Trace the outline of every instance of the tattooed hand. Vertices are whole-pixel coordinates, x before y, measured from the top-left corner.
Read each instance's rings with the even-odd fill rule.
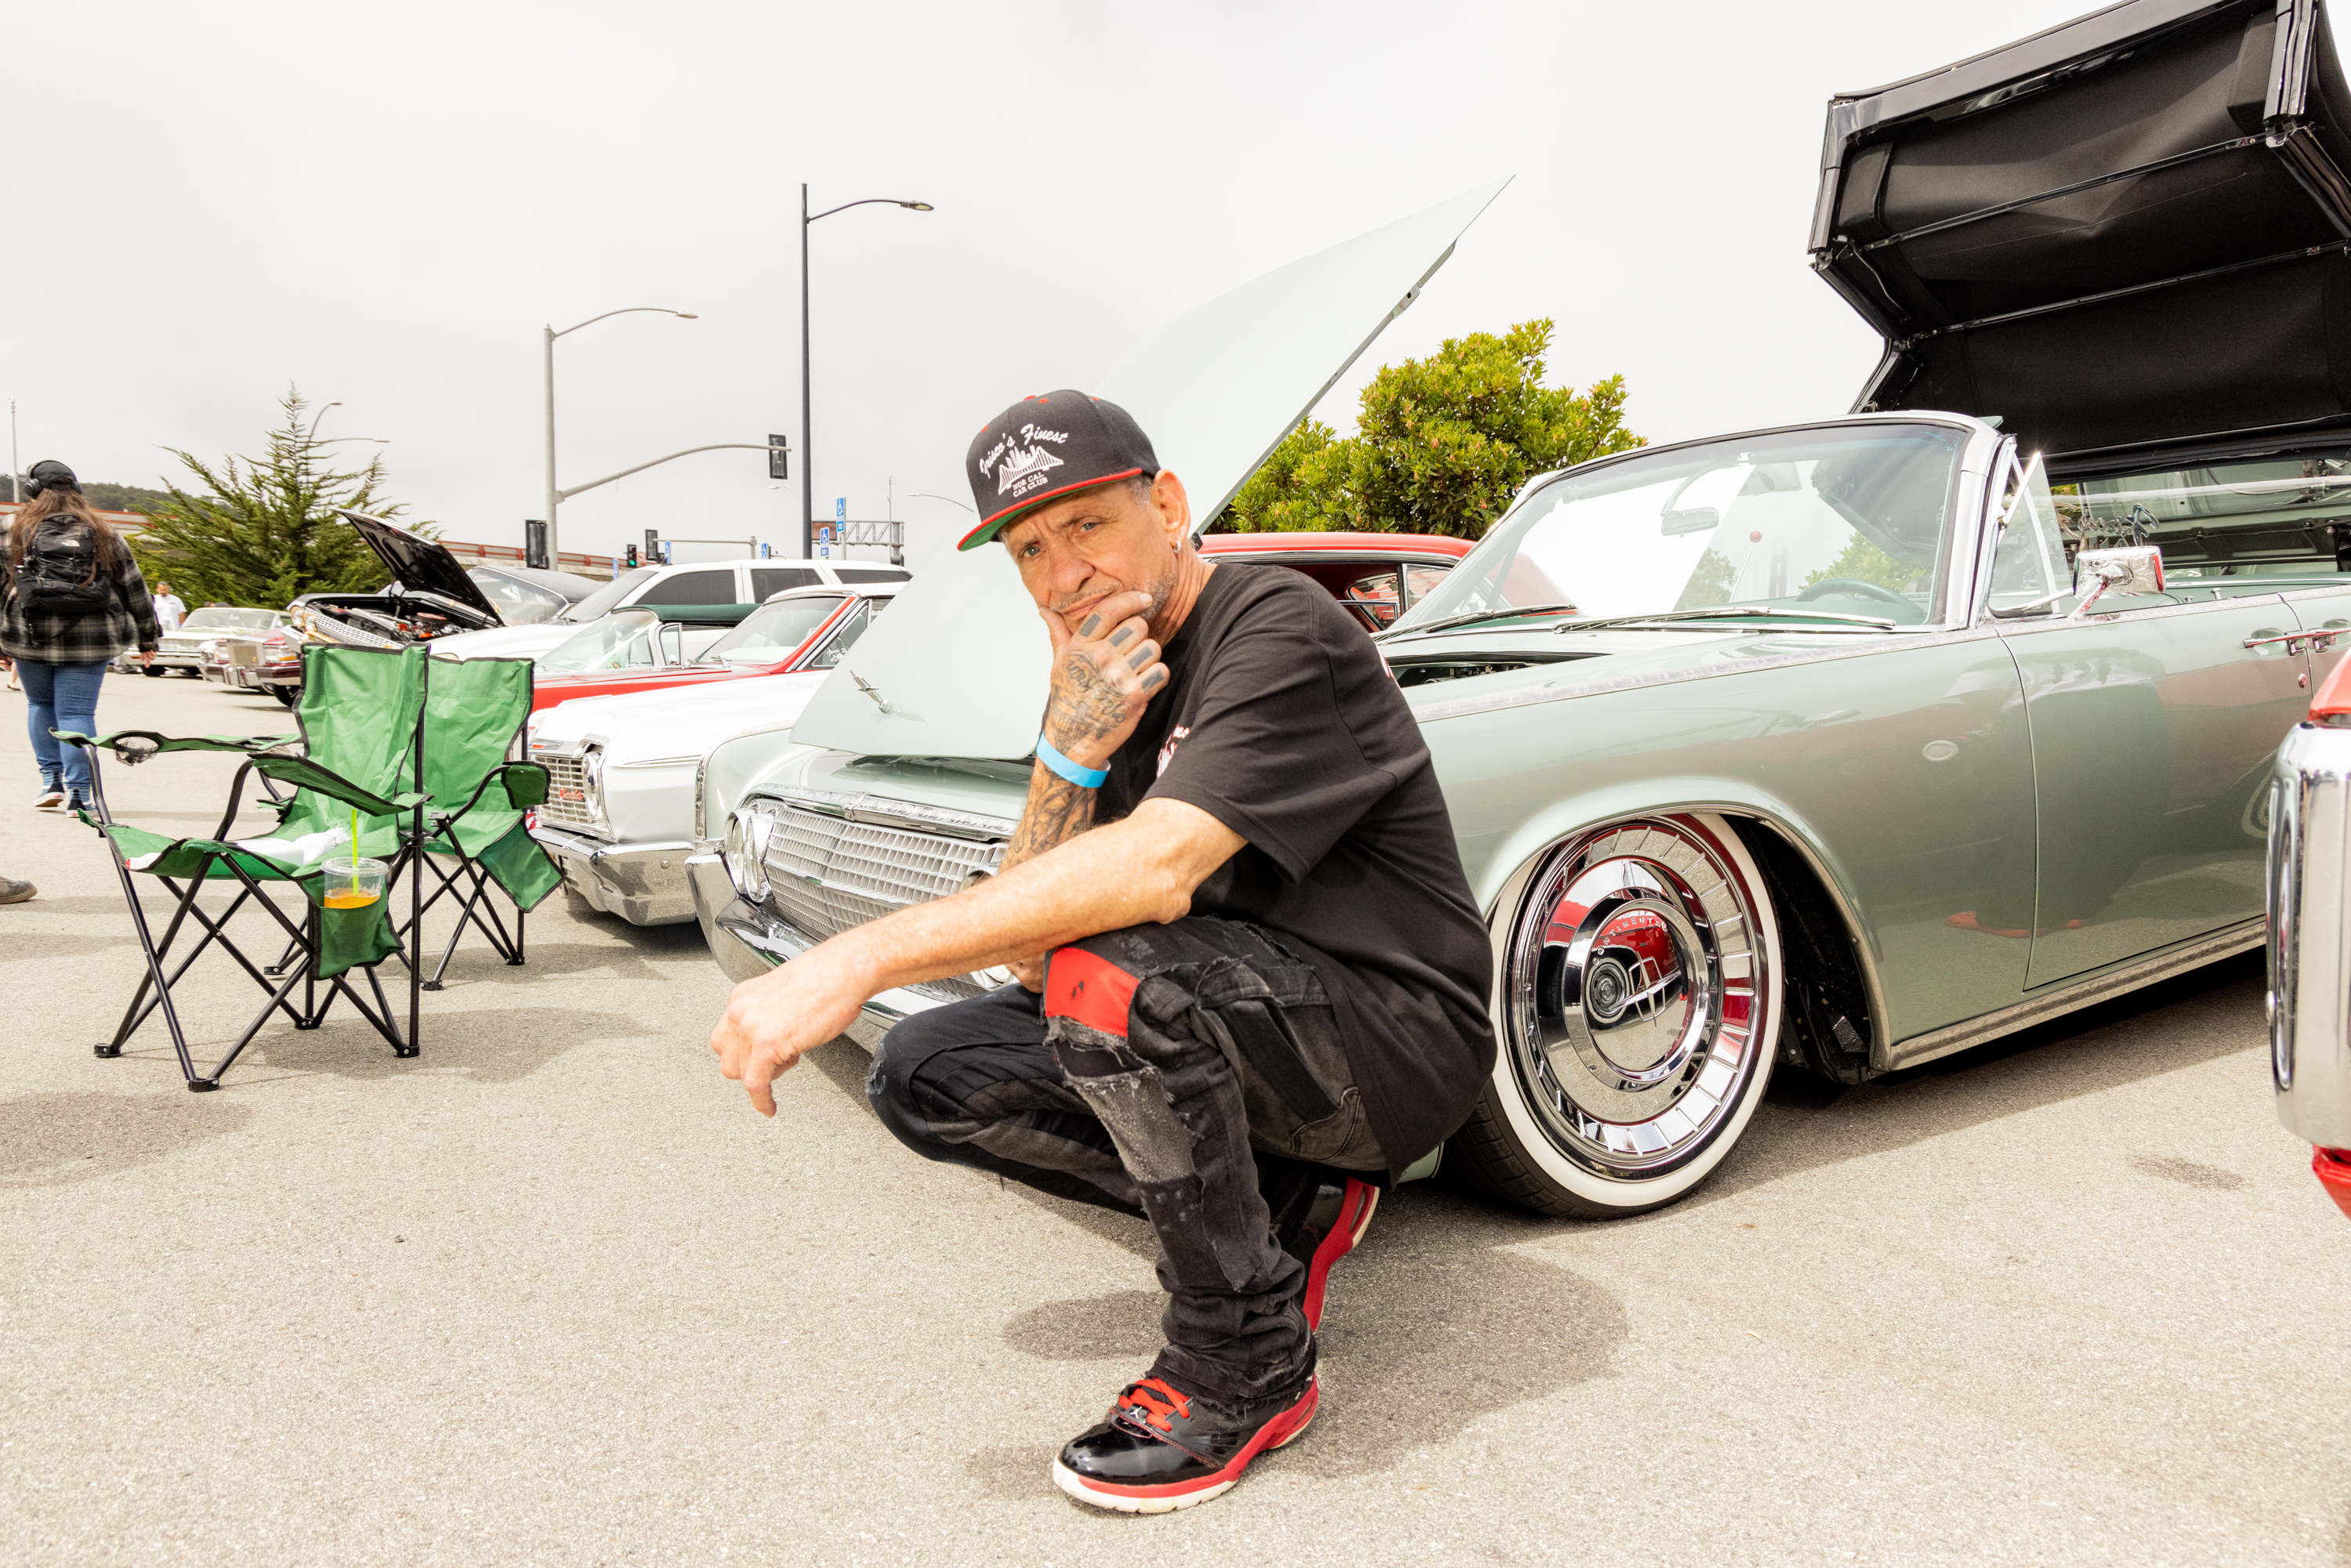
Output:
[[[1043,727],[1047,741],[1083,767],[1101,768],[1133,731],[1151,698],[1168,678],[1159,645],[1150,638],[1145,617],[1152,596],[1138,590],[1112,595],[1079,613],[1076,623],[1050,610],[1040,611],[1053,637],[1054,661],[1051,690]]]

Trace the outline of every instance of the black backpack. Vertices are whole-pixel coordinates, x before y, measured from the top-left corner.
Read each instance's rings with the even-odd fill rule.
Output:
[[[75,618],[105,612],[117,585],[101,569],[96,541],[87,526],[79,530],[42,528],[36,534],[16,573],[16,590],[22,608],[27,613]]]

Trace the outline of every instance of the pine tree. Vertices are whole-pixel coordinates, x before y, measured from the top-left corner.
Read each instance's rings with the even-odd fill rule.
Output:
[[[285,423],[266,434],[265,455],[208,463],[187,452],[171,448],[193,481],[168,486],[168,499],[152,509],[147,528],[131,544],[149,583],[169,579],[185,601],[277,608],[303,594],[322,591],[367,591],[382,585],[384,565],[336,512],[345,508],[392,520],[404,508],[380,497],[385,476],[381,456],[356,471],[340,471],[327,465],[331,442],[314,438],[303,417],[310,404],[292,387],[279,402]]]

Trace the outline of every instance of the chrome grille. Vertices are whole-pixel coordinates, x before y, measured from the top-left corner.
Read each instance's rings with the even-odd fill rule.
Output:
[[[535,758],[548,768],[549,779],[548,800],[538,808],[539,820],[549,824],[592,831],[601,826],[586,800],[584,763],[580,756],[542,755]]]
[[[770,911],[805,936],[820,941],[904,907],[962,891],[977,874],[995,873],[1008,847],[1004,841],[984,841],[844,817],[783,802],[764,800],[753,807],[775,821],[764,858],[771,887],[767,902]],[[991,987],[977,979],[958,977],[928,982],[910,988],[951,998],[981,994]]]

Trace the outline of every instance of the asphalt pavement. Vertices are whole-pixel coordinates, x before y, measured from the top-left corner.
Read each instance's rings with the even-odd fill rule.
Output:
[[[403,1061],[347,1012],[311,1034],[268,1027],[215,1094],[189,1094],[157,1024],[120,1060],[94,1059],[140,970],[126,912],[96,836],[73,820],[39,812],[19,696],[0,695],[0,873],[41,885],[0,926],[0,1563],[401,1564],[1352,1563],[2335,1563],[2351,1557],[2351,1481],[2340,1425],[2351,1401],[2351,1234],[2272,1114],[2254,955],[1908,1075],[1840,1093],[1787,1074],[1719,1174],[1687,1202],[1643,1219],[1595,1226],[1498,1210],[1436,1181],[1395,1194],[1331,1285],[1317,1423],[1224,1499],[1176,1516],[1106,1517],[1061,1496],[1047,1467],[1155,1349],[1157,1303],[1144,1227],[907,1155],[870,1115],[858,1049],[837,1041],[778,1083],[779,1115],[763,1122],[717,1073],[705,1040],[728,990],[691,925],[640,931],[555,897],[530,917],[524,968],[468,943],[426,1008],[422,1058]],[[99,706],[106,727],[276,734],[281,709],[189,680],[115,677]],[[180,755],[107,776],[125,820],[206,831],[225,793],[227,758]],[[208,959],[185,994],[192,1030],[217,1049],[260,998],[232,967]]]

